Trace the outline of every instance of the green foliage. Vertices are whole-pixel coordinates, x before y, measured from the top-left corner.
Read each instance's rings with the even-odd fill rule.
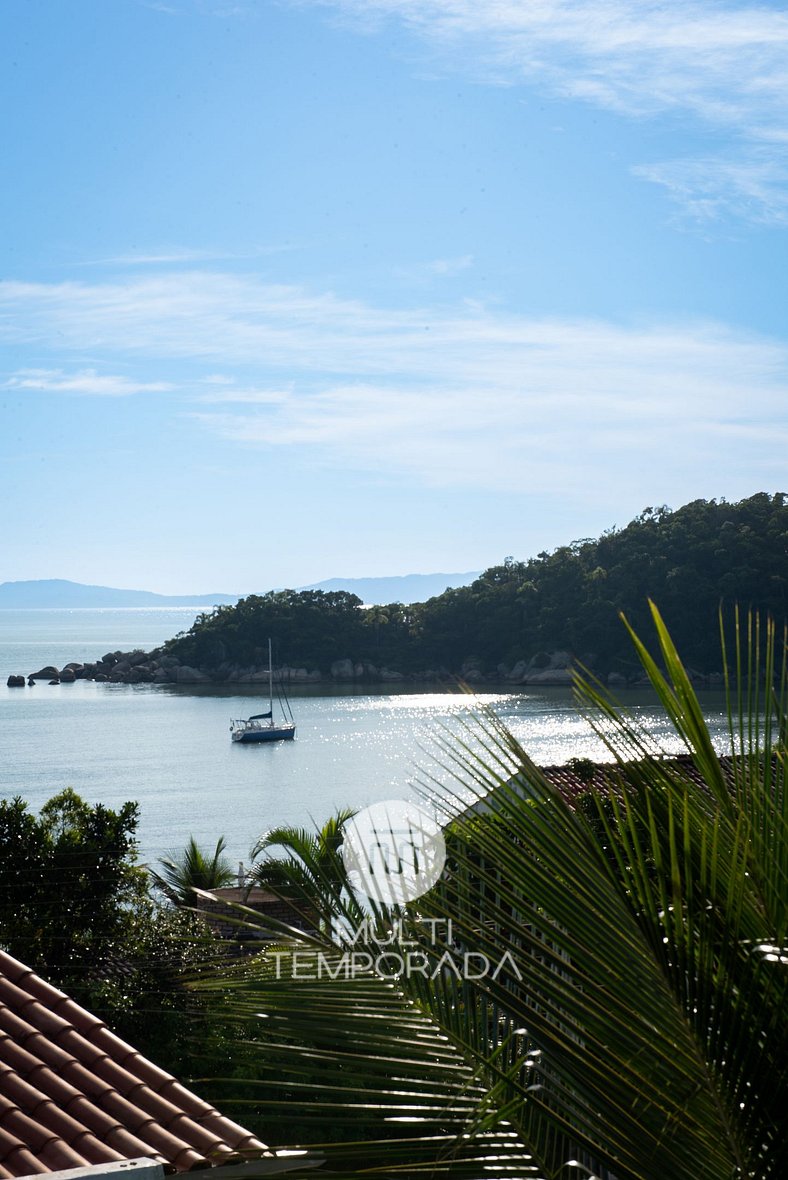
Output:
[[[70,985],[71,993],[110,1024],[114,1031],[147,1056],[178,1077],[226,1071],[232,1057],[220,1024],[214,1024],[215,1043],[210,1056],[206,1055],[202,1033],[206,1006],[190,985],[203,974],[216,971],[227,957],[200,916],[171,906],[162,906],[148,898],[137,904],[129,914],[123,934],[105,958],[93,966],[89,990]]]
[[[90,806],[68,788],[50,800],[36,817],[21,798],[0,801],[0,941],[9,952],[35,968],[45,968],[57,981],[78,980],[106,956],[124,934],[131,909],[145,897],[146,875],[135,863],[138,805],[126,802],[116,813],[100,804]]]
[[[350,593],[284,590],[243,598],[235,606],[220,606],[211,613],[200,615],[188,633],[166,645],[179,658],[203,667],[216,668],[226,661],[267,666],[267,643],[269,636],[275,639],[275,657],[281,651],[292,666],[304,663],[325,668],[334,660],[345,657],[355,646],[363,624],[360,598]]]
[[[193,906],[196,902],[194,890],[211,890],[232,884],[235,880],[235,874],[228,860],[223,855],[226,844],[224,837],[220,837],[212,854],[205,853],[197,844],[192,835],[183,850],[160,859],[161,871],[150,870],[150,876],[155,886],[176,906]]]
[[[188,1040],[200,1002],[184,984],[200,971],[217,966],[217,946],[201,918],[156,904],[148,895],[148,874],[135,861],[138,805],[128,801],[117,812],[98,804],[93,807],[68,788],[47,802],[37,817],[22,799],[0,800],[0,946],[107,1021],[141,1050],[177,1073],[189,1068],[193,1051]]]
[[[783,620],[788,612],[788,501],[785,495],[760,493],[738,503],[697,500],[675,511],[649,507],[623,529],[611,529],[597,539],[585,539],[525,561],[509,559],[485,572],[470,586],[449,590],[427,602],[410,606],[396,603],[364,610],[354,594],[286,591],[251,597],[198,618],[190,632],[167,645],[181,659],[215,671],[227,662],[264,665],[267,636],[274,636],[283,662],[328,671],[333,660],[345,658],[409,672],[458,673],[469,656],[478,653],[484,673],[535,657],[534,667],[544,666],[549,651],[567,650],[600,672],[638,673],[639,666],[617,620],[623,609],[637,631],[648,625],[648,598],[656,601],[688,663],[704,672],[722,670],[715,634],[719,601],[736,602]]]
[[[788,497],[761,493],[733,505],[724,501],[695,501],[672,513],[668,508],[648,509],[624,528],[610,530],[597,539],[580,541],[521,563],[510,559],[486,572],[472,584],[427,602],[420,614],[422,663],[457,669],[469,651],[484,652],[488,671],[499,661],[510,663],[550,650],[568,650],[602,671],[636,672],[640,670],[617,619],[624,610],[637,631],[649,625],[648,598],[657,603],[689,665],[705,671],[723,670],[715,637],[719,602],[739,603],[783,620],[788,612]]]
[[[442,761],[456,776],[455,818],[450,827],[448,868],[438,886],[405,910],[387,915],[404,923],[394,943],[422,953],[432,972],[338,970],[350,938],[340,925],[272,948],[232,981],[233,1006],[249,1021],[257,1014],[258,1081],[246,1090],[274,1126],[296,1105],[312,1142],[325,1141],[328,1161],[345,1175],[362,1173],[567,1178],[614,1175],[617,1180],[777,1180],[788,1173],[784,1120],[788,1094],[788,676],[775,662],[774,628],[737,630],[726,655],[742,673],[731,693],[730,751],[726,761],[714,750],[688,675],[659,612],[652,608],[658,647],[652,655],[633,633],[636,653],[689,757],[660,758],[650,737],[592,682],[579,685],[579,701],[614,757],[605,786],[587,790],[579,806],[564,798],[489,711],[445,740]],[[446,967],[442,954],[482,953],[497,970],[471,976]],[[452,924],[452,933],[435,945],[425,921]],[[304,966],[319,948],[331,970],[320,975]],[[353,913],[340,894],[333,902],[352,921]],[[474,795],[485,806],[467,809]]]
[[[273,829],[261,836],[252,850],[252,856],[256,861],[251,870],[251,878],[254,884],[276,894],[293,909],[293,921],[304,920],[311,924],[318,923],[328,930],[336,917],[344,915],[352,901],[344,865],[339,851],[343,840],[342,826],[356,813],[351,809],[341,809],[316,832],[290,826]],[[280,850],[274,856],[271,850]]]
[[[592,784],[596,771],[596,764],[592,759],[580,757],[572,757],[567,762],[567,766],[580,780],[583,784]]]

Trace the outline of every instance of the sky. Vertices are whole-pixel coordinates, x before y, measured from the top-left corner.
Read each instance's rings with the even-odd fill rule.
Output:
[[[241,593],[326,579],[480,569],[621,527],[647,507],[786,490],[788,443],[788,17],[779,4],[640,0],[6,0],[0,7],[0,581],[53,577],[168,593]]]

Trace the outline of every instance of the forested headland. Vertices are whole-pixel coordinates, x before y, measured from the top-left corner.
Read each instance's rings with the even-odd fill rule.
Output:
[[[591,666],[598,674],[629,677],[637,672],[632,646],[620,621],[622,611],[638,632],[648,628],[648,598],[656,602],[686,663],[707,674],[721,671],[717,618],[721,603],[732,615],[734,604],[785,620],[788,571],[788,495],[759,493],[739,502],[696,500],[674,511],[666,507],[649,507],[627,525],[521,561],[508,557],[467,586],[450,590],[421,604],[397,604],[364,608],[359,598],[346,592],[280,591],[251,596],[198,617],[190,630],[166,644],[162,654],[201,671],[215,681],[234,681],[267,664],[266,639],[273,636],[276,665],[336,679],[432,678],[460,674],[471,680],[528,680],[528,674],[563,666],[557,652]]]

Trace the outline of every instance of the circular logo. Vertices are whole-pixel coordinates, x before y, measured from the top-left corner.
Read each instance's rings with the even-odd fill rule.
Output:
[[[444,868],[446,853],[442,829],[435,819],[416,805],[402,800],[390,800],[373,804],[353,816],[343,827],[342,857],[352,887],[379,904],[403,904],[422,896],[436,884]]]

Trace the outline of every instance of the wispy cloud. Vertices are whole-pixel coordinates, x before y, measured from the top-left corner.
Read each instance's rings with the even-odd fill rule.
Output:
[[[227,254],[210,251],[185,248],[166,251],[145,253],[141,252],[132,252],[90,260],[84,265],[122,265],[122,266],[183,264],[194,262],[216,261],[228,257]]]
[[[788,13],[773,6],[724,0],[714,3],[660,3],[653,0],[475,0],[305,0],[354,20],[362,30],[376,30],[385,19],[397,20],[414,32],[443,67],[498,84],[530,83],[564,98],[573,99],[639,118],[658,115],[689,116],[696,128],[733,136],[739,147],[717,160],[714,148],[692,167],[684,160],[641,167],[636,174],[666,186],[674,200],[681,202],[693,218],[731,216],[782,225],[787,185],[780,169],[767,176],[756,156],[759,146],[788,144]],[[747,180],[755,182],[759,191],[747,200]]]
[[[182,10],[172,5],[163,3],[158,0],[137,0],[141,7],[168,15],[180,15]]]
[[[222,388],[218,388],[211,393],[199,394],[196,399],[200,404],[262,405],[280,405],[288,401],[292,394],[292,390],[241,387],[229,382]]]
[[[457,257],[436,259],[427,264],[427,269],[433,274],[440,276],[453,277],[469,269],[473,264],[473,257],[470,253]]]
[[[282,244],[278,245],[261,246],[241,252],[215,249],[182,247],[153,251],[134,251],[89,260],[81,264],[85,266],[170,266],[250,260],[267,256],[290,252],[301,248],[294,244]]]
[[[717,157],[670,161],[634,167],[633,172],[643,178],[663,186],[685,215],[699,223],[711,223],[730,216],[765,225],[788,226],[788,165],[757,152],[738,158]]]
[[[721,467],[734,487],[741,469],[752,468],[756,451],[758,479],[768,486],[784,483],[783,451],[788,441],[788,423],[766,423],[757,408],[754,421],[719,423],[714,416],[719,404],[712,391],[696,393],[683,380],[674,391],[632,398],[622,372],[616,380],[608,374],[588,388],[569,393],[560,379],[534,387],[501,389],[483,385],[454,389],[426,385],[413,390],[372,384],[335,385],[314,393],[291,394],[271,412],[196,413],[195,417],[208,429],[240,445],[307,450],[313,463],[374,472],[395,479],[405,475],[427,486],[476,488],[518,495],[536,487],[560,497],[594,496],[601,488],[623,480],[628,494],[642,482],[673,496],[677,485],[718,487]],[[633,366],[627,377],[635,382],[644,375]]]
[[[50,393],[61,393],[118,397],[141,393],[155,393],[171,391],[174,387],[171,383],[143,381],[135,381],[123,376],[99,373],[94,369],[83,369],[69,374],[61,369],[20,369],[0,384],[0,388],[15,391],[29,390]]]
[[[517,490],[541,481],[561,494],[581,496],[589,481],[646,480],[667,488],[705,472],[712,495],[724,469],[735,487],[736,473],[748,465],[762,474],[764,484],[782,484],[788,429],[788,347],[717,324],[617,324],[600,320],[539,319],[476,306],[388,309],[301,287],[267,285],[250,277],[193,272],[110,284],[0,284],[0,333],[34,356],[56,356],[55,366],[16,372],[6,387],[94,393],[150,392],[170,388],[151,375],[180,361],[190,378],[180,387],[202,427],[238,445],[294,449],[318,463],[407,476],[429,484]],[[138,377],[102,377],[93,369],[71,373],[66,358],[89,351],[109,373],[119,366]]]
[[[465,272],[473,266],[474,259],[472,253],[459,256],[433,259],[426,262],[397,266],[393,272],[396,277],[416,284],[430,282],[436,279],[452,279]]]
[[[784,12],[763,4],[722,3],[659,3],[654,0],[505,0],[481,4],[476,0],[311,0],[316,5],[360,18],[396,17],[439,49],[452,53],[452,64],[467,71],[475,60],[487,75],[503,82],[524,79],[546,80],[557,92],[635,114],[686,108],[711,121],[744,126],[754,135],[786,134],[788,18]],[[471,43],[474,52],[456,56]]]

